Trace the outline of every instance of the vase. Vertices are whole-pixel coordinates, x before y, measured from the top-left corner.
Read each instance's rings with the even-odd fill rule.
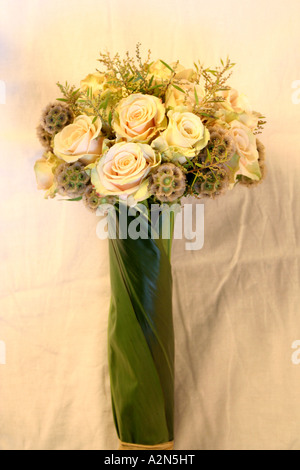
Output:
[[[135,223],[136,217],[131,215],[127,206],[120,205],[114,217],[110,217],[109,226],[113,223],[115,236],[109,239],[109,247],[111,290],[111,300],[108,330],[108,353],[113,414],[116,429],[120,443],[119,450],[143,450],[152,449],[169,450],[173,449],[174,431],[174,337],[172,307],[172,287],[171,248],[174,223],[174,215],[169,218],[158,217],[160,227],[153,233],[153,218],[140,217],[139,227],[140,237],[134,239],[128,236],[130,224]],[[169,224],[169,234],[165,238],[163,228]]]

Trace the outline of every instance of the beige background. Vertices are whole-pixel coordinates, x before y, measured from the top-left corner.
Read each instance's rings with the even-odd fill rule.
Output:
[[[213,2],[194,0],[6,0],[0,0],[0,79],[6,83],[6,104],[0,104],[1,203],[0,208],[0,340],[6,344],[6,365],[0,364],[0,450],[116,449],[117,443],[111,412],[106,350],[106,330],[110,294],[107,243],[96,238],[97,219],[79,204],[43,200],[43,195],[36,190],[32,165],[42,152],[34,133],[41,109],[58,95],[55,82],[67,80],[75,84],[96,68],[99,51],[106,48],[113,52],[134,51],[136,42],[141,41],[145,50],[152,48],[152,56],[170,62],[178,59],[188,67],[198,58],[211,67],[228,54],[237,65],[230,84],[248,95],[254,108],[267,115],[268,124],[262,138],[268,150],[268,178],[256,189],[238,188],[218,200],[205,202],[205,246],[200,252],[185,252],[183,241],[175,241],[173,256],[174,284],[174,313],[176,329],[176,449],[300,449],[300,408],[299,395],[300,365],[293,364],[300,356],[292,347],[293,342],[300,339],[299,294],[300,103],[292,102],[293,82],[299,80],[300,0],[217,0]]]

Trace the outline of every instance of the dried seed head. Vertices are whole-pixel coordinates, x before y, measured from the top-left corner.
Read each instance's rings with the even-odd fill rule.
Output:
[[[214,172],[209,171],[205,174],[201,175],[196,181],[194,185],[194,190],[199,197],[205,197],[214,198],[224,193],[228,186],[229,182],[229,177],[227,172],[225,169],[221,169],[217,174],[213,173]]]
[[[51,145],[52,135],[47,132],[41,124],[37,127],[37,136],[41,144],[45,149],[49,150],[51,149]]]
[[[45,131],[52,135],[53,135],[59,132],[66,126],[72,122],[74,118],[74,116],[72,112],[66,105],[58,103],[50,103],[44,110],[41,117],[41,125]]]
[[[183,195],[186,187],[186,179],[184,174],[180,168],[175,165],[171,163],[163,163],[155,172],[151,174],[149,182],[149,189],[150,193],[154,195],[159,201],[164,202],[171,202],[176,200]]]
[[[110,204],[112,205],[116,202],[116,198],[112,196],[102,196],[97,193],[95,189],[92,185],[89,185],[86,189],[84,194],[83,197],[83,201],[85,205],[90,211],[95,212],[99,206],[106,204]]]
[[[83,195],[90,181],[88,174],[84,171],[84,165],[78,162],[71,164],[62,164],[57,168],[55,172],[55,176],[57,183],[58,189],[58,193],[63,196],[67,196],[75,198]]]

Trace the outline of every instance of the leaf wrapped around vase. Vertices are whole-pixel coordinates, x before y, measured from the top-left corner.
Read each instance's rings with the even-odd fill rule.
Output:
[[[173,231],[173,217],[170,222],[170,240],[164,240],[160,237],[156,239],[151,238],[151,223],[144,217],[141,229],[143,236],[136,240],[126,237],[127,233],[110,240],[109,254],[112,296],[108,329],[110,377],[114,420],[122,448],[132,448],[131,445],[170,447],[174,438],[173,422],[174,406],[174,339],[172,309],[172,276],[170,258],[171,239]],[[117,234],[119,234],[119,213],[117,213]],[[120,205],[120,210],[127,211],[125,206]],[[134,217],[128,217],[129,224]],[[128,225],[122,228],[127,230]]]
[[[173,421],[174,407],[174,340],[172,310],[172,276],[170,259],[174,217],[167,222],[163,217],[156,228],[152,218],[152,208],[180,203],[183,197],[214,198],[239,185],[253,187],[262,180],[265,173],[265,157],[264,146],[257,138],[265,123],[263,116],[251,108],[246,96],[231,88],[227,83],[234,64],[228,59],[215,68],[204,68],[200,62],[187,69],[178,62],[169,64],[162,60],[152,61],[149,55],[143,62],[138,43],[135,58],[128,53],[122,61],[119,55],[100,54],[101,71],[89,74],[82,80],[79,87],[58,83],[62,96],[44,108],[36,133],[44,150],[43,156],[34,164],[38,188],[46,191],[45,198],[60,196],[60,200],[82,201],[89,210],[95,213],[108,205],[114,209],[108,213],[110,232],[115,234],[109,240],[110,268],[112,296],[109,321],[109,361],[113,414],[121,450],[136,449],[172,450],[174,437]],[[129,229],[134,220],[131,209],[139,206],[142,215],[138,236],[131,236]],[[169,236],[162,234],[168,224]]]

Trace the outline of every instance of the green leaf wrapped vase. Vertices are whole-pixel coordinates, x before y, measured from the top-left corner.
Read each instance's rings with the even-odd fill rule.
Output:
[[[171,254],[171,239],[173,231],[174,218],[166,222],[171,224],[169,239],[162,239],[162,232],[157,239],[151,238],[151,222],[145,218],[141,229],[143,233],[141,238],[135,239],[120,237],[119,213],[117,213],[117,238],[109,240],[110,272],[112,293],[108,332],[108,350],[113,414],[116,428],[120,442],[120,449],[162,449],[169,450],[173,449],[174,431],[174,337],[172,311],[172,275],[170,258]],[[128,225],[134,218],[128,217]]]

